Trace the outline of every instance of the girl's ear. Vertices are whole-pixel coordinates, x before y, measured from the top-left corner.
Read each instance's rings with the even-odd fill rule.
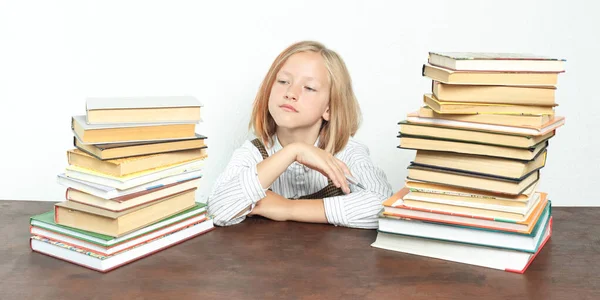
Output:
[[[330,121],[330,111],[329,106],[328,106],[322,116],[322,118],[326,121]]]

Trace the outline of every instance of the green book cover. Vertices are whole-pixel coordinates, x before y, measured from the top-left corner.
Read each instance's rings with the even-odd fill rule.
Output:
[[[30,219],[30,224],[34,226],[82,240],[102,246],[113,246],[141,235],[156,231],[177,221],[184,215],[188,215],[185,219],[198,215],[206,211],[206,204],[197,202],[195,206],[170,217],[119,238],[70,227],[57,224],[54,221],[54,210],[48,212],[33,216]],[[149,231],[148,228],[155,225],[159,225]]]

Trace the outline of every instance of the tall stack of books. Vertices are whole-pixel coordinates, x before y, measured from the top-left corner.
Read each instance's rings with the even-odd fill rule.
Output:
[[[372,246],[407,253],[522,273],[528,266],[550,237],[552,228],[551,205],[547,194],[537,191],[540,173],[546,162],[548,143],[555,134],[556,129],[564,124],[565,118],[555,115],[555,94],[558,75],[564,71],[564,60],[524,54],[490,53],[430,53],[428,63],[423,66],[422,75],[432,79],[431,93],[424,94],[424,106],[400,122],[400,148],[417,150],[415,158],[408,167],[408,174],[404,187],[384,203],[384,211],[380,216],[378,238]]]
[[[195,201],[195,193],[202,175],[202,168],[206,155],[205,136],[196,134],[195,128],[200,119],[201,104],[194,97],[137,97],[133,98],[89,98],[86,102],[86,114],[72,117],[71,123],[74,136],[74,148],[67,151],[68,165],[64,173],[58,175],[57,181],[66,187],[66,201],[57,203],[52,211],[31,217],[31,250],[102,272],[106,272],[214,229],[212,220],[206,216],[206,205]]]

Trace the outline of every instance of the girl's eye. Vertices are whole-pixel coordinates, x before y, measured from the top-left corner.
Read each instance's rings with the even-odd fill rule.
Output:
[[[316,91],[316,90],[310,87],[306,86],[305,85],[305,89],[309,90],[310,91],[314,91],[312,92]]]
[[[278,83],[283,84],[287,84],[288,82],[289,81],[281,80],[277,80]]]

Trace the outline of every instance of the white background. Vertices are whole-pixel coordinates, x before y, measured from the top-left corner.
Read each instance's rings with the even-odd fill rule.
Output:
[[[252,102],[260,82],[277,54],[294,41],[314,39],[337,51],[347,63],[363,113],[363,124],[355,138],[369,146],[373,160],[384,169],[395,190],[401,187],[414,151],[397,149],[397,122],[421,105],[422,94],[428,91],[431,81],[421,76],[421,66],[426,61],[428,51],[476,51],[533,53],[567,59],[567,72],[559,76],[557,113],[567,117],[567,123],[550,142],[548,161],[542,172],[540,190],[548,192],[555,206],[597,205],[595,189],[600,182],[597,131],[600,121],[600,100],[594,91],[598,84],[599,63],[595,57],[600,52],[598,6],[591,1],[321,1],[81,1],[0,1],[0,160],[0,199],[58,201],[64,198],[64,188],[56,183],[55,177],[67,165],[66,150],[72,147],[70,116],[84,113],[85,97],[128,96],[192,95],[203,101],[203,123],[198,125],[197,132],[208,136],[210,158],[198,197],[205,200],[216,177],[224,168],[232,153],[248,136],[247,126]]]

